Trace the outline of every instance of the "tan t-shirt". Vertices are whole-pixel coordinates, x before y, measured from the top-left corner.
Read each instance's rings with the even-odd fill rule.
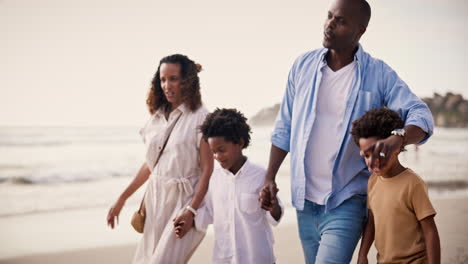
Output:
[[[375,232],[375,243],[378,253],[377,257],[378,263],[427,263],[425,243],[421,227],[419,221],[436,213],[429,199],[426,185],[422,179],[410,169],[407,169],[395,176],[390,178],[385,178],[374,174],[370,177],[368,185],[368,207],[372,212],[374,216]]]

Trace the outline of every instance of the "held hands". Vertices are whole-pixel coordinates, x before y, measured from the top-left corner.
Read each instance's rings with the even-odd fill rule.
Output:
[[[261,190],[259,194],[259,200],[261,204],[261,208],[267,211],[271,212],[277,203],[277,199],[276,197],[277,193],[279,190],[277,187],[276,183],[273,181],[267,180]]]
[[[176,237],[181,238],[187,233],[188,233],[193,226],[194,224],[194,217],[193,213],[186,209],[187,210],[184,210],[182,214],[173,219],[174,229],[174,230]]]
[[[119,198],[115,204],[110,208],[107,217],[107,223],[112,229],[118,224],[119,220],[119,216],[120,212],[123,207],[125,203],[125,200]]]
[[[403,137],[394,135],[392,135],[383,140],[378,140],[375,144],[360,152],[360,154],[363,158],[369,151],[370,155],[369,170],[372,172],[378,172],[386,166],[391,156],[396,152],[401,151],[403,144]]]

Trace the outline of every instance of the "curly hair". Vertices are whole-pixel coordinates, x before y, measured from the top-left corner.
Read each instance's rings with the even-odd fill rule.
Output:
[[[223,137],[227,141],[231,142],[235,144],[240,144],[242,139],[244,143],[243,147],[244,149],[248,147],[250,143],[250,139],[251,127],[246,123],[247,119],[242,113],[235,109],[221,109],[217,108],[215,111],[207,115],[206,119],[200,127],[203,137],[206,140],[211,137]]]
[[[166,111],[170,110],[170,105],[165,96],[161,87],[160,72],[160,68],[163,63],[179,64],[181,69],[182,89],[182,100],[188,107],[192,111],[197,110],[202,104],[200,90],[200,84],[198,74],[201,70],[201,65],[196,63],[188,58],[187,56],[179,54],[175,54],[163,58],[160,60],[159,65],[151,83],[151,87],[146,100],[149,112],[153,114],[159,109]]]
[[[383,139],[390,136],[392,130],[404,127],[404,121],[400,117],[398,113],[388,108],[383,107],[378,109],[373,109],[367,112],[361,117],[352,123],[352,128],[351,133],[356,144],[359,146],[359,138],[366,138],[375,137],[379,139]]]

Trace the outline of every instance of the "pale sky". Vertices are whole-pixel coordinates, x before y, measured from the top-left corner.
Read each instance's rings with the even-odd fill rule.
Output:
[[[55,0],[0,0],[0,125],[128,125],[141,126],[148,118],[145,101],[150,82],[161,58],[172,53],[186,54],[205,68],[200,74],[203,100],[210,111],[217,107],[236,107],[250,117],[259,110],[279,102],[284,92],[287,73],[294,59],[303,52],[321,47],[323,27],[329,2],[319,0],[297,1],[255,0],[226,1],[212,0],[187,1]],[[433,92],[443,93],[450,91],[468,96],[467,52],[468,28],[468,4],[463,0],[370,0],[373,14],[367,31],[361,40],[364,49],[389,64],[418,96],[431,96]]]

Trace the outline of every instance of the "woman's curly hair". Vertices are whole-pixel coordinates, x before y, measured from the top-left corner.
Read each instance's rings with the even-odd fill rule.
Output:
[[[201,70],[201,65],[196,63],[188,58],[187,56],[179,54],[175,54],[163,58],[160,60],[159,65],[151,83],[151,88],[148,94],[146,102],[150,113],[153,114],[159,109],[167,112],[170,108],[170,104],[167,100],[161,87],[160,72],[160,68],[163,63],[180,64],[182,84],[182,100],[188,107],[192,111],[197,110],[202,104],[200,90],[200,84],[198,74]]]
[[[351,133],[356,144],[359,146],[359,138],[366,138],[375,137],[379,139],[384,139],[390,136],[392,130],[404,127],[404,121],[400,117],[398,113],[388,108],[383,107],[378,109],[373,109],[367,112],[361,117],[352,123],[352,128]]]
[[[242,113],[235,109],[221,109],[217,108],[215,111],[207,115],[206,119],[200,127],[203,137],[207,141],[211,137],[223,137],[227,141],[231,142],[235,144],[240,144],[242,138],[244,145],[243,143],[243,148],[247,148],[250,143],[250,139],[251,127],[246,123],[247,119]]]

